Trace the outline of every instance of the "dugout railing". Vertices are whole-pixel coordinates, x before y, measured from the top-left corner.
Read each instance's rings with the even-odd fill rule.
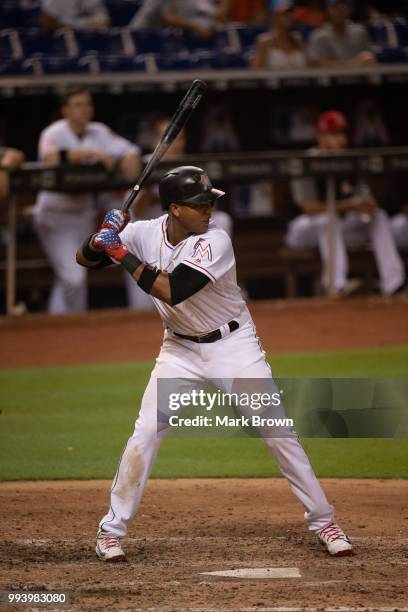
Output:
[[[215,183],[228,187],[234,184],[268,179],[289,181],[301,177],[325,177],[328,208],[334,219],[334,182],[337,177],[363,177],[372,178],[385,177],[391,180],[393,176],[406,174],[408,169],[408,147],[388,147],[390,148],[348,150],[339,155],[318,154],[302,151],[291,151],[185,156],[179,159],[161,163],[152,175],[150,181],[155,182],[167,168],[180,164],[194,164],[205,168]],[[5,258],[1,266],[5,274],[6,310],[7,315],[16,314],[16,297],[19,271],[28,271],[31,277],[49,267],[44,257],[34,253],[24,258],[19,257],[19,245],[17,239],[17,215],[20,199],[29,194],[31,198],[38,190],[77,192],[123,190],[130,186],[122,177],[107,173],[101,166],[55,166],[36,163],[26,163],[22,169],[10,174],[7,217],[4,221],[3,241],[5,245]],[[254,275],[263,278],[278,276],[283,279],[285,297],[296,296],[296,278],[300,270],[317,274],[320,264],[318,257],[309,251],[301,252],[291,252],[284,248],[281,239],[284,223],[278,219],[264,219],[260,229],[250,219],[242,222],[234,240],[237,259],[239,279],[246,284]],[[354,263],[360,273],[370,280],[374,272],[370,254],[360,253]],[[104,272],[99,271],[101,283]]]

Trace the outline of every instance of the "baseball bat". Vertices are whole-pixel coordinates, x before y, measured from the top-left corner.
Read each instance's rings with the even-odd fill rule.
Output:
[[[142,173],[138,181],[133,188],[123,205],[123,211],[127,213],[132,204],[154,168],[163,156],[187,122],[207,88],[206,82],[196,79],[192,84],[180,103],[160,141],[157,145]]]

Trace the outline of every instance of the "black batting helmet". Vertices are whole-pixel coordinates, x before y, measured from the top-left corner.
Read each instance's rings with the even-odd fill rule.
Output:
[[[223,196],[225,192],[214,188],[207,174],[203,169],[193,166],[179,166],[166,173],[159,182],[159,193],[163,209],[167,210],[171,203],[190,204],[203,204],[212,202]]]

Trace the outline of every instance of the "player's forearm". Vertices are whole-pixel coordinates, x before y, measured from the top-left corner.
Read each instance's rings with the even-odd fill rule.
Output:
[[[133,278],[145,292],[162,301],[172,306],[172,298],[171,289],[168,272],[163,272],[158,270],[155,272],[150,268],[146,264],[142,263],[132,271],[132,263],[128,264],[133,261],[133,266],[137,266],[137,260],[131,254],[130,257],[125,256],[121,263],[127,270]]]
[[[78,249],[76,253],[76,260],[78,264],[84,267],[96,269],[106,267],[113,264],[113,263],[103,250],[97,249],[93,244],[93,240],[94,234],[91,234]]]

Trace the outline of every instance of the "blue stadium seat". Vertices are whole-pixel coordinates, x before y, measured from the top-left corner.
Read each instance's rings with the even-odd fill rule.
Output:
[[[109,12],[111,19],[111,27],[120,27],[127,26],[135,14],[141,6],[144,0],[105,0],[105,4]]]
[[[213,67],[217,69],[241,69],[248,68],[248,55],[241,52],[237,53],[233,52],[225,52],[221,53],[216,53],[214,57],[213,63]]]
[[[9,59],[7,60],[2,60],[0,63],[0,77],[20,75],[23,74],[22,61],[14,61]]]
[[[6,28],[8,29],[0,30],[0,57],[1,61],[9,59],[17,59],[18,55],[22,55],[18,53],[19,38],[17,31],[10,28]]]
[[[193,61],[193,55],[186,53],[179,54],[175,54],[157,55],[156,60],[157,68],[164,71],[169,70],[190,70],[194,68]]]
[[[58,30],[52,35],[46,34],[38,28],[28,28],[18,30],[24,57],[29,57],[38,53],[51,56],[68,56],[64,30]]]
[[[384,24],[372,25],[371,23],[368,27],[368,30],[371,41],[375,44],[381,46],[389,44],[388,31]]]
[[[308,41],[311,34],[315,29],[315,28],[299,22],[295,22],[293,29],[293,32],[299,36],[302,41],[306,44]]]
[[[166,34],[154,29],[139,29],[137,30],[131,30],[132,39],[137,53],[161,53],[163,49],[163,45]]]
[[[0,3],[0,24],[2,28],[13,28],[25,25],[24,22],[23,15],[19,9],[18,0],[2,0]]]
[[[55,57],[44,57],[40,59],[43,68],[44,74],[54,75],[59,74],[88,74],[91,72],[89,64],[79,62],[77,58]]]
[[[99,57],[98,59],[100,66],[101,72],[143,72],[147,71],[146,59],[143,55],[133,58],[120,55],[111,55],[109,56]]]
[[[125,54],[125,47],[123,35],[123,30],[120,28],[115,28],[107,32],[75,31],[74,34],[77,45],[77,54],[80,56],[92,52],[100,54]]]
[[[207,38],[203,38],[195,36],[189,32],[185,31],[183,34],[183,45],[188,51],[192,52],[203,49],[206,50],[210,50],[214,48],[217,39],[215,34],[214,34]]]
[[[376,53],[377,59],[380,63],[404,63],[408,60],[406,54],[402,48],[384,47]]]
[[[397,34],[399,46],[404,47],[408,47],[408,25],[407,21],[403,18],[396,18],[394,21],[394,25]]]
[[[245,49],[249,47],[252,47],[258,35],[268,31],[268,27],[256,26],[247,26],[235,25],[234,28],[239,38],[242,49]]]

